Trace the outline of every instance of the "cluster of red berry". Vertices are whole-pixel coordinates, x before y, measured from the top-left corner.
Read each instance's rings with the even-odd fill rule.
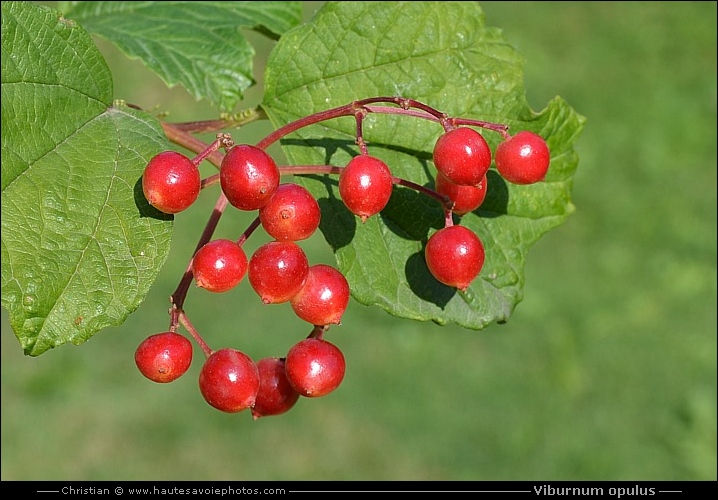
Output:
[[[282,171],[263,147],[244,144],[235,145],[222,133],[217,140],[194,159],[173,151],[163,152],[150,159],[141,182],[148,202],[157,209],[168,214],[180,213],[194,203],[203,187],[219,181],[223,200],[242,211],[258,211],[257,219],[238,240],[216,239],[200,242],[185,275],[199,287],[218,294],[235,288],[247,275],[250,285],[264,304],[289,303],[297,316],[314,327],[309,336],[291,347],[284,357],[263,358],[256,363],[243,352],[229,348],[210,350],[181,309],[185,292],[175,294],[170,330],[147,337],[136,350],[135,360],[140,372],[152,381],[165,383],[175,380],[189,370],[193,349],[188,338],[176,332],[180,323],[187,328],[206,354],[199,378],[200,391],[207,402],[219,410],[232,413],[250,409],[254,418],[281,414],[293,407],[299,397],[321,397],[338,388],[345,374],[345,359],[340,349],[323,337],[329,326],[339,324],[349,302],[350,287],[342,272],[327,264],[311,265],[298,242],[310,237],[319,227],[322,211],[310,191],[295,182],[280,183]],[[480,273],[485,261],[484,247],[476,233],[454,221],[452,214],[463,215],[480,207],[487,192],[487,174],[492,162],[492,152],[486,140],[471,124],[501,132],[504,137],[493,158],[497,171],[508,182],[527,185],[544,180],[551,158],[544,138],[527,130],[509,136],[508,127],[469,120],[453,120],[416,101],[402,100],[397,112],[417,107],[424,118],[440,121],[445,130],[434,145],[433,158],[437,171],[434,191],[393,176],[389,166],[369,153],[361,135],[361,118],[367,111],[388,112],[387,108],[370,108],[371,103],[387,99],[377,98],[358,102],[287,129],[283,134],[316,121],[352,113],[357,119],[357,143],[362,151],[344,167],[318,166],[316,172],[339,173],[338,192],[347,208],[364,222],[384,209],[396,184],[417,188],[441,201],[445,209],[445,226],[429,236],[425,249],[426,265],[433,276],[443,284],[464,291]],[[203,183],[198,170],[199,163],[220,146],[226,149],[218,175]],[[249,235],[260,225],[272,239],[247,258],[243,245]]]

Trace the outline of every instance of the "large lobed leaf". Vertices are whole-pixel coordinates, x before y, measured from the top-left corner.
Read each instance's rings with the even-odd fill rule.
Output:
[[[323,210],[321,230],[336,254],[338,265],[348,278],[354,298],[364,304],[380,306],[391,314],[406,318],[456,324],[480,330],[492,322],[505,322],[523,297],[524,267],[528,250],[542,235],[563,222],[574,209],[570,197],[573,176],[579,160],[572,147],[586,121],[558,97],[552,100],[539,114],[529,109],[523,87],[522,57],[508,44],[499,30],[485,26],[484,14],[477,2],[328,2],[310,23],[290,31],[280,40],[268,60],[263,106],[274,125],[278,127],[307,115],[373,96],[396,96],[416,99],[453,116],[509,124],[512,132],[529,129],[546,138],[553,157],[546,182],[528,186],[509,185],[492,169],[488,177],[488,196],[480,209],[456,221],[476,231],[486,247],[486,263],[480,276],[464,294],[438,283],[429,273],[422,254],[428,237],[443,224],[443,212],[435,200],[404,187],[396,187],[385,211],[363,224],[344,207],[338,192],[336,176],[305,176],[295,179],[316,195]],[[396,175],[432,188],[435,174],[431,153],[442,128],[436,123],[414,118],[370,114],[363,124],[370,153],[384,160]],[[291,163],[344,165],[357,153],[354,118],[340,118],[300,130],[284,139],[281,144]],[[494,150],[500,137],[496,132],[481,131]]]
[[[244,91],[255,83],[253,72],[254,50],[239,28],[254,28],[276,39],[301,21],[301,2],[206,1],[116,2],[83,1],[79,2],[61,2],[61,7],[66,15],[79,22],[89,31],[110,41],[129,57],[139,59],[169,86],[180,84],[197,100],[205,98],[218,106],[221,111],[232,111],[244,95]]]
[[[2,2],[2,306],[8,310],[11,325],[26,354],[35,356],[65,343],[80,344],[104,327],[121,324],[142,302],[168,255],[172,229],[171,219],[148,207],[139,184],[143,167],[151,156],[170,146],[159,124],[147,114],[112,104],[112,79],[106,64],[85,30],[53,10],[25,2]]]

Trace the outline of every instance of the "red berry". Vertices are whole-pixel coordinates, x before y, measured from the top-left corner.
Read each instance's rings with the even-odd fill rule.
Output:
[[[393,186],[393,179],[389,167],[380,159],[367,155],[360,155],[352,158],[345,168],[340,173],[338,184],[339,192],[343,202],[352,213],[360,217],[363,223],[368,218],[384,209],[391,197]]]
[[[207,243],[198,250],[192,260],[192,269],[196,285],[211,292],[220,293],[228,291],[241,282],[247,272],[248,262],[245,252],[236,242],[228,239],[216,239]]]
[[[183,211],[193,204],[198,197],[201,187],[201,180],[200,173],[196,165],[188,158],[180,153],[172,151],[166,151],[158,154],[151,159],[145,169],[142,178],[142,185],[144,194],[150,205],[165,213],[174,214]]]
[[[331,266],[323,264],[317,264],[310,267],[306,282],[299,292],[291,298],[290,303],[293,310],[298,317],[314,325],[323,326],[333,324],[339,324],[348,304],[350,296],[350,290],[347,280],[341,272]]]
[[[220,183],[222,191],[232,206],[247,211],[259,209],[267,203],[276,191],[280,181],[280,172],[272,157],[262,149],[249,145],[235,145],[226,154],[221,164],[220,173]]]
[[[485,198],[487,190],[487,176],[485,174],[481,182],[475,186],[466,186],[456,184],[450,181],[442,174],[438,173],[436,177],[435,184],[436,191],[440,194],[447,196],[454,204],[452,211],[458,215],[463,215],[477,209],[483,202]]]
[[[307,397],[321,397],[335,390],[341,383],[344,377],[346,365],[344,356],[340,349],[333,344],[325,340],[316,338],[307,338],[292,346],[288,352],[285,361],[285,367],[287,378],[294,389],[301,395]]]
[[[298,293],[305,283],[309,272],[309,264],[305,253],[296,243],[289,241],[271,241],[259,247],[253,254],[249,261],[248,278],[251,286],[265,304],[271,304],[287,302]]]
[[[135,362],[140,372],[147,378],[155,382],[162,383],[172,382],[187,372],[191,364],[193,351],[191,342],[184,336],[171,331],[150,335],[139,345],[135,353]]]
[[[425,249],[425,260],[432,275],[443,284],[465,291],[473,280],[478,276],[484,264],[485,254],[483,244],[475,233],[464,226],[458,225],[453,225],[441,229],[434,233],[429,239]]]
[[[260,384],[259,371],[253,360],[243,352],[228,348],[224,348],[212,353],[206,360],[200,372],[199,381],[200,392],[206,401],[215,408],[224,412],[233,413],[239,412],[252,407],[255,403]]]
[[[438,171],[445,175],[447,179],[457,184],[474,186],[479,184],[490,167],[492,158],[490,148],[483,136],[473,128],[465,127],[459,127],[446,132],[437,139],[433,152],[433,161]]]
[[[283,358],[271,357],[260,359],[257,364],[260,380],[259,388],[254,406],[251,411],[254,420],[268,416],[283,414],[292,408],[298,400],[300,395],[292,386],[288,381],[285,368],[285,361]]]
[[[317,201],[307,189],[297,184],[287,183],[279,186],[272,198],[259,210],[259,216],[262,226],[268,234],[278,241],[299,241],[310,237],[320,225],[321,211]]]
[[[529,131],[521,131],[497,146],[495,161],[498,172],[509,182],[522,185],[536,183],[544,180],[548,170],[550,161],[550,151],[545,141],[541,136]]]

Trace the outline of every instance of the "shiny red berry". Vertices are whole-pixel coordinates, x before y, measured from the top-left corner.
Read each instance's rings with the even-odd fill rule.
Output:
[[[425,248],[425,259],[430,272],[438,281],[446,285],[464,291],[479,274],[484,264],[485,254],[482,242],[473,231],[462,225],[452,225],[439,230],[430,237]]]
[[[299,292],[305,283],[309,272],[308,258],[300,246],[291,241],[270,241],[257,248],[249,260],[248,273],[248,278],[251,286],[265,304],[273,304],[287,302]]]
[[[285,367],[285,359],[276,357],[264,358],[257,362],[257,366],[260,379],[259,389],[257,394],[255,403],[251,410],[254,421],[263,417],[283,414],[290,410],[297,402],[300,395],[292,386],[287,377]]]
[[[348,304],[350,297],[350,289],[347,280],[340,271],[328,265],[322,264],[316,264],[310,267],[306,282],[299,292],[291,298],[290,303],[293,310],[298,317],[314,325],[323,326],[333,324],[339,324]]]
[[[344,355],[338,347],[326,340],[315,338],[307,338],[292,346],[288,352],[285,361],[286,377],[294,389],[301,395],[307,397],[319,397],[324,396],[335,390],[343,381],[346,367]]]
[[[259,216],[262,226],[268,234],[278,241],[297,241],[309,238],[319,227],[321,216],[321,211],[317,201],[307,189],[295,183],[286,183],[280,185],[272,197],[264,206],[259,209]]]
[[[501,176],[511,183],[523,185],[536,183],[544,180],[550,164],[550,151],[545,141],[541,136],[529,131],[521,131],[498,145],[495,157],[496,168]]]
[[[274,160],[268,153],[261,149],[251,145],[242,144],[233,146],[226,154],[221,164],[220,171],[220,183],[222,191],[231,205],[239,209],[247,211],[259,209],[267,203],[276,191],[280,181],[280,172]]]
[[[458,215],[463,215],[477,209],[483,202],[486,196],[487,190],[487,176],[485,175],[480,183],[475,186],[465,186],[456,184],[450,181],[442,173],[437,173],[435,184],[435,188],[438,193],[448,197],[454,203],[452,211]]]
[[[433,160],[436,167],[447,179],[457,184],[474,186],[479,184],[491,166],[492,156],[489,145],[480,133],[473,128],[465,127],[459,127],[446,132],[437,139],[433,152]]]
[[[388,166],[378,158],[367,155],[359,155],[352,158],[339,175],[338,186],[341,199],[350,211],[361,218],[363,222],[373,215],[378,213],[385,208],[391,196],[393,187],[393,180],[391,172]]]
[[[211,292],[220,293],[228,291],[240,283],[247,272],[248,262],[245,252],[236,242],[228,239],[216,239],[207,243],[198,250],[192,260],[192,269],[196,285]]]
[[[193,353],[192,344],[186,337],[175,332],[168,331],[148,336],[137,348],[134,356],[135,362],[140,372],[148,379],[160,383],[167,383],[175,380],[187,372],[191,364]]]
[[[199,378],[199,385],[200,391],[205,400],[213,407],[224,412],[233,413],[239,412],[252,407],[255,403],[260,384],[259,371],[253,360],[246,354],[240,351],[229,348],[224,348],[212,353],[206,360],[201,370]]]
[[[174,151],[166,151],[158,154],[151,159],[145,169],[142,178],[142,184],[143,192],[150,205],[165,213],[172,214],[182,212],[192,205],[197,199],[201,189],[201,180],[200,173],[197,167],[189,158],[182,154]]]

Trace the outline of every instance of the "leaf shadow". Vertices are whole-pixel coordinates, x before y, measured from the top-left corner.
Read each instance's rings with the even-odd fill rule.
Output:
[[[486,196],[482,204],[475,210],[472,213],[481,217],[492,218],[499,217],[508,214],[509,191],[507,182],[496,170],[490,170],[487,173],[486,190],[487,188]]]
[[[327,176],[306,175],[305,177],[313,179],[324,184],[327,192],[327,197],[321,197],[317,199],[322,215],[320,221],[319,228],[327,242],[334,251],[351,244],[356,234],[357,226],[357,217],[347,209],[342,200],[336,196],[335,189],[338,185],[338,180]]]
[[[456,289],[443,284],[437,281],[427,267],[424,255],[424,246],[421,251],[415,253],[409,256],[405,265],[405,274],[410,288],[416,296],[425,301],[433,303],[443,310],[450,301],[457,293]]]
[[[343,151],[350,156],[354,156],[358,154],[356,143],[353,141],[345,139],[324,138],[318,139],[308,139],[284,138],[280,140],[282,147],[292,147],[294,146],[303,148],[308,147],[314,149],[324,149],[324,161],[326,165],[332,165],[331,160],[339,151]]]
[[[170,221],[174,220],[174,215],[165,213],[152,206],[145,197],[142,185],[142,175],[136,182],[133,188],[133,193],[135,204],[140,214],[140,217],[148,217],[160,220]]]

